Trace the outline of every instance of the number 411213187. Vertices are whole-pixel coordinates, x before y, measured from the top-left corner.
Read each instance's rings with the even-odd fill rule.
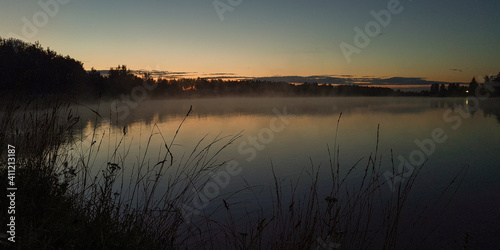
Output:
[[[16,160],[15,155],[16,151],[15,150],[15,146],[9,145],[8,146],[8,159],[7,157],[8,165],[8,174],[9,186],[14,187],[15,185],[15,180]]]

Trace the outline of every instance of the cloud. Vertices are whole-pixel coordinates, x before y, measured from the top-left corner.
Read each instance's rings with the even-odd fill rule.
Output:
[[[309,82],[313,82],[323,84],[351,84],[350,80],[348,80],[352,78],[346,78],[330,76],[306,76],[308,77],[300,76],[274,76],[270,77],[259,77],[254,79],[258,80],[267,81],[285,82],[300,83]]]
[[[203,77],[205,79],[214,79],[214,80],[218,79],[235,80],[247,79],[249,80],[254,79],[253,77],[241,76],[234,75],[230,76],[218,75],[217,76]]]
[[[235,73],[209,73],[207,74],[203,74],[205,75],[216,76],[218,75],[229,76],[233,75],[234,77]]]
[[[335,84],[333,85],[345,84],[349,84],[371,86],[383,86],[385,85],[389,87],[400,86],[428,86],[432,84],[448,84],[449,82],[430,81],[425,79],[425,77],[399,77],[395,76],[391,77],[377,77],[369,76],[355,77],[351,75],[323,75],[301,76],[280,76],[252,77],[244,76],[229,72],[208,73],[188,72],[176,72],[156,70],[131,70],[131,72],[137,75],[142,75],[148,71],[153,77],[160,77],[168,79],[179,78],[195,78],[200,77],[206,79],[218,79],[231,80],[252,79],[256,80],[278,82],[301,83]],[[100,73],[107,76],[108,70],[99,70]],[[459,69],[449,69],[456,71],[462,71]]]
[[[152,76],[154,77],[171,78],[186,78],[193,77],[197,75],[197,72],[174,72],[158,70],[144,70],[140,69],[142,70],[131,70],[131,73],[138,75],[143,75],[144,73],[148,73]]]
[[[358,77],[358,78],[350,76],[319,76],[283,76],[261,77],[254,79],[260,80],[282,82],[290,82],[297,83],[312,82],[322,84],[346,84],[369,85],[385,85],[389,86],[400,85],[428,85],[436,83],[441,84],[447,84],[448,82],[429,81],[422,77],[390,77],[386,78],[372,77]]]

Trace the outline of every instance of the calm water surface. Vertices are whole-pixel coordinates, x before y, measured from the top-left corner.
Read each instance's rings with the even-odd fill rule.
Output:
[[[396,167],[400,162],[400,156],[415,166],[427,160],[415,185],[408,206],[411,211],[438,203],[440,195],[453,178],[465,166],[469,166],[465,179],[451,203],[446,203],[446,209],[439,209],[426,215],[424,221],[436,222],[439,226],[428,240],[439,246],[461,245],[467,231],[471,235],[472,243],[480,247],[499,246],[498,235],[500,231],[500,99],[481,101],[479,109],[467,98],[358,98],[237,98],[145,101],[130,109],[130,114],[121,118],[116,116],[98,121],[97,132],[102,138],[102,151],[95,157],[95,165],[100,166],[113,159],[113,149],[120,140],[125,126],[126,134],[123,143],[127,148],[118,150],[118,156],[127,156],[127,164],[137,164],[137,155],[144,155],[154,164],[164,143],[162,137],[170,143],[179,125],[192,104],[192,112],[182,126],[172,147],[176,162],[185,159],[201,139],[205,137],[204,145],[218,137],[242,135],[216,157],[220,162],[234,160],[243,171],[231,178],[229,185],[221,189],[219,196],[223,197],[246,186],[245,182],[256,187],[253,194],[258,194],[261,203],[270,202],[269,187],[272,182],[271,162],[278,177],[295,180],[304,169],[320,168],[320,187],[330,188],[328,144],[332,151],[336,141],[339,146],[339,162],[342,170],[347,170],[360,160],[360,166],[365,166],[369,156],[374,153],[377,143],[377,127],[379,131],[378,155],[383,171],[391,168],[391,149]],[[252,202],[253,196],[242,192],[231,198],[245,202],[247,210],[258,209],[256,202]],[[91,135],[95,125],[95,117],[88,113],[88,121],[81,135]],[[102,114],[109,113],[109,105],[92,106]],[[362,167],[352,173],[354,180],[362,174]],[[340,113],[342,113],[336,138],[336,128]],[[423,228],[432,231],[432,223]],[[149,150],[145,150],[152,133]],[[416,140],[423,143],[424,147],[417,145]],[[433,141],[433,133],[439,133]],[[87,138],[84,144],[92,140]]]

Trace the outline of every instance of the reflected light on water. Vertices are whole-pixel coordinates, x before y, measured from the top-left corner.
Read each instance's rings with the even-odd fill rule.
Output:
[[[201,138],[207,136],[206,143],[213,139],[242,133],[240,138],[217,157],[220,161],[235,160],[242,169],[241,176],[234,177],[223,194],[242,188],[248,180],[249,185],[260,185],[264,187],[272,182],[271,162],[278,177],[295,180],[300,172],[306,168],[321,166],[319,185],[326,188],[331,186],[327,145],[333,150],[335,141],[338,145],[338,158],[341,169],[347,171],[361,159],[366,162],[375,149],[378,141],[378,157],[382,171],[391,168],[391,152],[396,157],[395,166],[399,164],[397,155],[408,156],[412,151],[420,149],[415,140],[422,141],[431,137],[435,128],[443,129],[449,138],[444,144],[436,144],[436,150],[431,154],[415,185],[414,200],[410,200],[409,204],[417,204],[419,200],[428,200],[439,196],[442,188],[465,163],[472,167],[457,196],[453,210],[439,235],[447,234],[452,238],[461,237],[461,233],[465,230],[479,234],[485,232],[484,221],[494,218],[498,213],[475,204],[491,204],[491,198],[498,197],[500,173],[498,153],[500,137],[499,114],[500,101],[490,99],[491,103],[481,102],[477,114],[462,120],[461,126],[455,130],[451,128],[453,124],[445,121],[442,114],[459,105],[469,107],[475,101],[464,98],[269,98],[243,98],[237,99],[224,98],[208,100],[156,100],[143,103],[129,119],[117,125],[104,122],[98,126],[98,135],[106,135],[101,146],[98,136],[93,139],[105,150],[96,154],[95,166],[105,166],[107,161],[116,162],[112,157],[115,143],[122,143],[124,149],[115,152],[120,156],[130,156],[123,163],[128,166],[140,166],[135,156],[145,156],[147,161],[154,163],[164,151],[161,146],[172,139],[191,104],[194,111],[184,122],[171,149],[177,163],[189,155]],[[258,138],[262,131],[269,127],[274,116],[273,107],[283,112],[285,106],[291,116],[285,128],[273,134],[267,142],[256,141],[261,144],[253,149],[256,157],[252,159],[250,138]],[[93,123],[89,122],[84,125],[84,134],[91,134],[94,128]],[[456,218],[462,217],[473,218],[465,224],[454,225]],[[361,168],[352,171],[354,178],[362,178],[364,173]],[[342,115],[337,139],[335,133],[340,111]],[[259,195],[263,203],[271,201],[264,193]],[[248,202],[247,209],[256,209],[254,202]],[[249,198],[235,195],[233,199],[243,201]],[[128,132],[121,142],[124,125]],[[380,138],[377,138],[377,128],[380,123]],[[237,150],[242,142],[246,143],[241,150]],[[152,143],[146,154],[145,150],[148,143]],[[92,143],[87,141],[86,148]],[[152,129],[155,124],[158,130]],[[154,134],[150,141],[150,133]]]

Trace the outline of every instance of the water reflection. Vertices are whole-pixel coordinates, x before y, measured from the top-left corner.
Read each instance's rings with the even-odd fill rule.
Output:
[[[184,116],[192,105],[193,107],[193,114],[199,118],[217,116],[260,115],[269,115],[272,108],[286,107],[289,112],[295,115],[309,115],[313,116],[336,115],[341,112],[345,114],[356,112],[360,113],[386,113],[399,114],[420,113],[430,109],[453,109],[459,106],[466,107],[470,105],[467,98],[430,98],[412,97],[408,98],[400,97],[346,97],[334,98],[327,97],[323,98],[228,98],[210,99],[154,100],[145,101],[136,108],[131,110],[130,114],[121,120],[116,113],[112,112],[111,102],[103,102],[99,104],[85,104],[85,106],[75,105],[81,115],[82,120],[92,123],[96,120],[96,114],[90,110],[96,111],[103,117],[103,121],[108,121],[113,125],[120,127],[127,126],[135,122],[139,121],[149,125]],[[500,121],[499,99],[489,99],[480,102],[479,109],[473,109],[472,114],[482,109],[486,115],[491,115]]]
[[[242,134],[241,138],[219,156],[222,161],[235,161],[242,170],[240,175],[234,176],[220,196],[242,188],[247,184],[263,187],[256,191],[262,204],[270,204],[271,197],[264,191],[272,181],[270,165],[272,160],[275,173],[282,178],[293,179],[308,166],[321,167],[319,187],[330,187],[328,168],[329,157],[327,145],[333,146],[335,141],[339,146],[339,161],[343,171],[347,171],[360,160],[364,165],[377,146],[382,170],[391,168],[391,155],[408,157],[412,151],[419,149],[415,142],[416,138],[421,141],[432,137],[432,131],[437,128],[442,129],[447,137],[446,143],[438,144],[429,158],[415,186],[415,191],[409,202],[411,209],[417,209],[439,200],[440,194],[454,175],[465,165],[470,165],[470,169],[461,188],[445,214],[430,214],[423,227],[438,221],[443,222],[432,242],[440,242],[440,238],[446,238],[446,242],[463,239],[465,232],[475,233],[476,238],[491,243],[499,239],[488,234],[500,231],[497,224],[500,215],[496,209],[500,204],[500,158],[498,154],[500,138],[500,99],[490,99],[480,102],[478,108],[471,108],[473,103],[465,98],[356,98],[233,98],[177,100],[152,100],[143,102],[122,121],[113,113],[109,103],[89,104],[75,107],[81,115],[79,133],[85,135],[95,133],[107,136],[101,146],[104,150],[95,156],[96,165],[106,165],[116,143],[123,139],[121,152],[130,157],[122,163],[132,166],[137,163],[135,156],[140,155],[154,163],[164,142],[157,134],[161,130],[163,138],[172,138],[191,106],[194,110],[183,125],[171,150],[179,162],[186,152],[191,152],[201,138],[206,137],[209,141],[220,136]],[[275,115],[273,108],[291,115],[289,123],[284,129],[260,140],[263,129],[268,128]],[[459,127],[454,128],[455,122],[449,122],[442,118],[450,109],[454,116],[460,110],[466,111],[470,107],[470,115],[462,119]],[[249,194],[232,197],[241,202],[247,210],[257,209]],[[354,169],[352,186],[364,175],[363,171]],[[149,139],[149,134],[156,134],[151,140],[152,150],[146,155],[143,150]],[[337,138],[334,133],[340,112],[343,112]],[[252,154],[248,153],[253,140],[260,145],[253,148]],[[87,137],[82,144],[85,149],[92,143]],[[97,117],[91,109],[97,111],[102,117]],[[484,246],[479,241],[475,246]],[[377,137],[378,124],[380,129]]]

